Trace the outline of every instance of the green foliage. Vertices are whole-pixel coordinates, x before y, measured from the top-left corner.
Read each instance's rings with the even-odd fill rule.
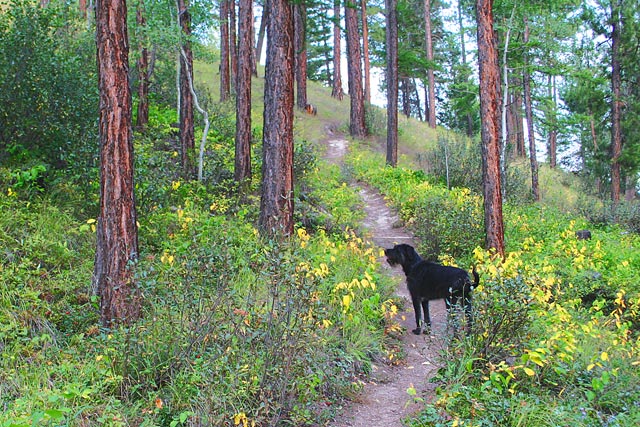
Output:
[[[257,198],[250,195],[241,202],[225,181],[213,177],[203,183],[185,182],[180,176],[171,121],[174,111],[152,108],[150,125],[144,135],[136,135],[137,186],[141,256],[136,268],[136,282],[144,296],[144,316],[138,323],[118,330],[102,330],[98,323],[98,299],[88,293],[93,265],[95,219],[90,216],[78,219],[52,204],[47,193],[24,202],[3,177],[0,195],[0,326],[0,425],[107,425],[176,426],[197,423],[213,425],[288,423],[294,425],[310,425],[328,420],[334,412],[332,402],[357,388],[355,378],[368,369],[371,358],[384,356],[385,330],[397,312],[388,281],[376,273],[378,253],[352,231],[356,223],[358,196],[343,181],[337,168],[319,166],[313,146],[301,140],[297,145],[299,183],[314,201],[314,208],[328,219],[306,228],[297,225],[295,235],[285,242],[262,241],[254,225],[257,218]],[[228,169],[232,145],[225,130],[231,127],[223,116],[207,145],[206,161],[219,158]],[[2,168],[2,176],[11,177],[11,172]]]
[[[91,173],[97,154],[95,139],[97,134],[97,104],[95,58],[95,44],[93,35],[81,28],[82,23],[74,18],[66,6],[53,4],[46,8],[40,7],[37,2],[18,0],[9,2],[0,18],[0,133],[0,157],[15,164],[29,164],[27,171],[33,172],[36,166],[64,170],[69,167],[81,182]],[[22,173],[16,181],[19,185],[25,183]],[[96,114],[87,114],[93,110]]]
[[[504,260],[480,248],[447,246],[439,258],[453,264],[453,255],[472,261],[481,275],[481,285],[474,290],[474,323],[471,335],[453,338],[441,353],[443,366],[436,378],[440,385],[436,400],[419,416],[408,421],[410,426],[460,425],[515,426],[563,425],[594,426],[604,425],[633,426],[640,420],[640,412],[635,402],[640,398],[640,377],[637,370],[638,336],[640,329],[640,292],[635,275],[640,262],[636,249],[639,237],[615,227],[593,229],[585,219],[574,219],[554,208],[522,204],[505,206],[505,231],[508,253]],[[441,208],[428,210],[431,223],[455,227],[450,218],[455,206],[472,204],[475,197],[472,193],[454,188],[450,191],[430,183],[423,174],[404,169],[384,167],[381,159],[370,153],[356,152],[350,163],[357,177],[377,186],[397,208],[405,222],[411,226],[424,224],[424,206],[435,205]],[[591,227],[593,236],[592,240],[577,240],[575,230]],[[457,238],[465,244],[464,231],[456,230]],[[429,247],[431,243],[421,241],[421,247]]]

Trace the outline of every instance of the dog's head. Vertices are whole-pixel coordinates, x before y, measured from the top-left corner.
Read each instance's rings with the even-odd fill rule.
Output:
[[[392,267],[399,264],[404,267],[408,267],[412,265],[421,259],[413,247],[407,244],[397,244],[393,248],[384,250],[388,262]]]

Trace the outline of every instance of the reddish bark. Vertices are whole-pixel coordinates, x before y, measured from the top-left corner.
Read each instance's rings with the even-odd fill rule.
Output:
[[[347,49],[348,71],[349,77],[348,81],[350,100],[350,135],[357,138],[364,138],[366,133],[363,86],[362,80],[361,53],[359,39],[357,8],[356,4],[347,1],[345,4],[345,18]]]
[[[140,56],[137,63],[138,75],[138,100],[136,126],[139,129],[144,129],[148,123],[149,117],[149,101],[148,97],[149,89],[149,76],[148,71],[149,67],[148,52],[146,45],[143,42],[144,34],[139,41]],[[138,0],[136,12],[137,27],[143,31],[146,26],[146,20],[144,14],[144,0]]]
[[[334,54],[333,57],[333,70],[334,72],[331,96],[342,101],[344,95],[341,76],[341,48],[340,9],[340,0],[334,0],[334,16],[333,39]]]
[[[306,39],[306,6],[302,0],[293,4],[294,12],[294,40],[295,62],[295,76],[297,91],[297,99],[296,103],[299,108],[304,110],[307,106],[307,62]]]
[[[286,0],[267,0],[267,12],[270,17],[267,26],[267,56],[265,74],[265,80],[263,140],[263,164],[262,187],[259,222],[260,233],[269,236],[287,236],[293,233],[294,192],[293,187],[293,128],[294,82],[293,16],[290,2]]]
[[[229,4],[228,0],[220,0],[220,41],[221,45],[220,50],[220,101],[224,102],[228,100],[230,96],[230,67],[229,26]]]
[[[367,103],[371,103],[371,96],[370,57],[369,52],[368,29],[367,17],[366,0],[361,0],[361,7],[362,29],[363,48],[364,72],[364,98]]]
[[[480,102],[483,175],[484,213],[485,221],[486,243],[487,249],[494,249],[500,256],[504,257],[504,226],[503,222],[500,161],[500,83],[497,41],[493,27],[492,0],[477,0],[476,7],[479,73],[480,83]]]
[[[235,0],[228,0],[229,22],[229,31],[230,57],[231,87],[234,92],[236,88],[237,71],[238,65],[237,63],[238,57],[237,41],[236,22],[236,7]]]
[[[387,62],[386,76],[387,82],[387,148],[386,163],[393,167],[397,167],[398,153],[397,155],[398,147],[398,32],[397,9],[397,0],[385,0],[386,18],[386,40]]]
[[[96,5],[96,35],[100,101],[99,108],[100,172],[100,202],[97,226],[97,244],[93,277],[93,287],[100,295],[100,318],[103,325],[109,327],[130,323],[141,316],[141,296],[136,286],[134,274],[134,265],[138,258],[138,240],[134,191],[134,164],[131,119],[132,108],[128,77],[128,46],[126,5],[124,0],[97,0]]]
[[[251,178],[251,86],[253,41],[251,28],[253,23],[252,0],[239,0],[239,22],[238,67],[236,93],[236,120],[235,165],[234,176],[236,181],[242,182]]]

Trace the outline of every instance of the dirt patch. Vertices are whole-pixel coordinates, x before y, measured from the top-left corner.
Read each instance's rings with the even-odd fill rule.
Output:
[[[398,366],[381,363],[373,364],[373,373],[354,402],[345,407],[332,425],[336,427],[401,427],[403,419],[424,407],[424,403],[417,402],[407,391],[411,388],[415,389],[419,398],[430,401],[434,395],[435,386],[428,381],[436,371],[435,359],[443,343],[443,335],[446,325],[446,313],[443,301],[433,301],[430,305],[431,316],[433,324],[432,335],[414,335],[409,331],[415,327],[414,313],[405,283],[404,274],[400,267],[392,268],[381,258],[384,271],[399,282],[396,294],[406,302],[400,317],[403,330],[401,341],[405,357]],[[380,247],[389,248],[398,243],[406,243],[415,246],[412,235],[398,224],[398,217],[387,205],[383,197],[373,189],[359,182],[358,186],[366,214],[363,227],[370,240]],[[348,141],[333,133],[327,143],[325,158],[331,162],[339,163],[348,150]]]

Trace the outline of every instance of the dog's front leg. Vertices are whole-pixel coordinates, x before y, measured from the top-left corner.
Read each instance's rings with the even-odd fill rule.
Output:
[[[422,328],[424,321],[422,317],[421,300],[418,298],[412,298],[412,301],[414,309],[415,315],[416,325],[417,327],[412,332],[417,335],[420,335],[422,332]],[[428,310],[427,312],[426,311],[428,317]]]

